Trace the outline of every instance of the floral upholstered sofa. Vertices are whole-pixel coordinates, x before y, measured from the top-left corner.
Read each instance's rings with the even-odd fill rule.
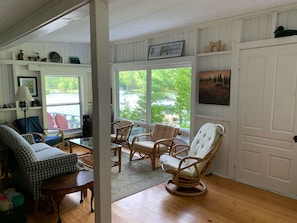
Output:
[[[74,153],[70,154],[63,151],[57,148],[52,147],[44,143],[34,143],[33,135],[29,134],[21,135],[12,128],[5,125],[0,125],[0,141],[12,150],[13,157],[15,161],[12,167],[10,164],[10,171],[14,180],[34,198],[34,211],[37,212],[39,204],[39,199],[46,197],[41,193],[41,189],[40,187],[42,182],[47,179],[60,174],[67,173],[80,170],[84,166],[78,159],[77,154]]]

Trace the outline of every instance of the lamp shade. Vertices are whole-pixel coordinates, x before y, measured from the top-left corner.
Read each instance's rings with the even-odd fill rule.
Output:
[[[35,100],[31,97],[33,96],[31,95],[29,90],[28,87],[24,86],[20,86],[20,88],[19,86],[16,94],[15,97],[16,102],[17,101],[33,101]]]

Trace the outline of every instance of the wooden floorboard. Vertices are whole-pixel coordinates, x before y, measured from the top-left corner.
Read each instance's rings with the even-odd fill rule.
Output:
[[[283,222],[297,222],[297,201],[293,199],[252,187],[220,177],[214,175],[206,177],[204,181],[208,187],[208,192],[198,197],[180,197],[169,194],[165,189],[163,183],[152,188],[131,196],[127,198],[113,203],[112,206],[113,223],[122,222],[185,222],[189,223],[194,222]],[[126,221],[122,221],[126,217]]]
[[[163,183],[123,199],[115,202],[111,204],[112,216],[112,223],[153,223],[157,222],[164,223],[186,223],[209,222],[216,222],[220,223],[225,222],[243,223],[247,222],[276,223],[297,223],[297,200],[283,196],[214,175],[205,177],[204,181],[208,188],[207,194],[196,197],[183,197],[172,195],[167,192]],[[83,203],[80,203],[80,193],[73,193],[66,196],[61,204],[61,214],[63,223],[94,223],[95,213],[90,213],[90,192]],[[50,213],[51,208],[48,201],[41,202],[38,219],[34,218],[33,211],[33,204],[28,197],[26,201],[28,212],[28,223],[48,223],[57,222],[57,216],[56,207],[54,207],[54,213]]]
[[[256,188],[214,175],[205,178],[204,181],[208,187],[207,193],[197,197],[183,197],[172,195],[167,192],[163,183],[118,201],[114,202],[111,206],[113,223],[143,223],[160,222],[164,223],[181,222],[189,223],[206,222],[233,222],[237,222],[286,223],[297,222],[297,200],[286,197]],[[95,213],[90,213],[90,192],[82,204],[80,201],[80,193],[67,194],[61,204],[61,214],[63,223],[94,223]],[[38,219],[34,218],[33,211],[33,202],[26,196],[26,203],[28,211],[28,223],[51,223],[57,221],[57,214],[55,205],[54,207],[54,213],[51,213],[50,201],[42,201],[39,210]]]

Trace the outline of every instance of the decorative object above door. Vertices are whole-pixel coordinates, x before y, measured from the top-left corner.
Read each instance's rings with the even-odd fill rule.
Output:
[[[275,35],[275,39],[276,38],[282,37],[289,36],[297,35],[297,30],[287,30],[289,29],[285,30],[286,29],[282,26],[280,26],[274,31]]]

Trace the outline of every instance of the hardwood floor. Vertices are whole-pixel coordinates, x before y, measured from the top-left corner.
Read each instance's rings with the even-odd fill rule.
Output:
[[[112,223],[143,223],[160,222],[164,223],[181,222],[189,223],[206,222],[232,222],[241,223],[245,222],[290,223],[297,222],[297,200],[289,198],[236,182],[217,176],[213,175],[205,178],[204,182],[208,185],[208,192],[202,196],[196,197],[182,197],[171,195],[165,190],[164,183],[115,202],[111,204],[112,212]],[[94,213],[90,213],[90,192],[83,203],[80,203],[80,193],[73,193],[67,195],[61,203],[61,215],[63,223],[94,223]],[[28,213],[28,223],[51,223],[57,221],[57,217],[56,206],[53,214],[48,201],[41,202],[38,219],[34,218],[33,211],[33,203],[27,201]]]
[[[138,193],[131,196],[115,202],[111,206],[113,223],[149,223],[153,222],[170,223],[175,222],[179,223],[216,222],[232,222],[237,223],[252,222],[271,223],[275,222],[280,223],[297,223],[297,200],[286,197],[256,188],[214,175],[205,177],[204,181],[208,188],[207,194],[197,197],[180,197],[169,194],[164,187],[164,183]],[[90,192],[83,203],[80,203],[80,193],[73,193],[66,196],[61,204],[61,215],[63,223],[94,223],[94,219],[95,213],[90,213]],[[54,207],[54,213],[50,213],[50,203],[45,201],[41,202],[38,219],[34,219],[33,212],[33,205],[30,201],[27,203],[28,211],[28,223],[48,223],[57,222],[57,216],[56,207]]]
[[[160,222],[164,223],[175,222],[184,222],[188,223],[205,222],[291,222],[297,222],[297,200],[288,198],[252,187],[220,177],[213,175],[205,178],[204,181],[208,187],[208,192],[202,196],[196,197],[180,197],[169,194],[165,189],[163,184],[154,187],[129,197],[116,202],[112,204],[112,218],[114,223],[149,222]]]

